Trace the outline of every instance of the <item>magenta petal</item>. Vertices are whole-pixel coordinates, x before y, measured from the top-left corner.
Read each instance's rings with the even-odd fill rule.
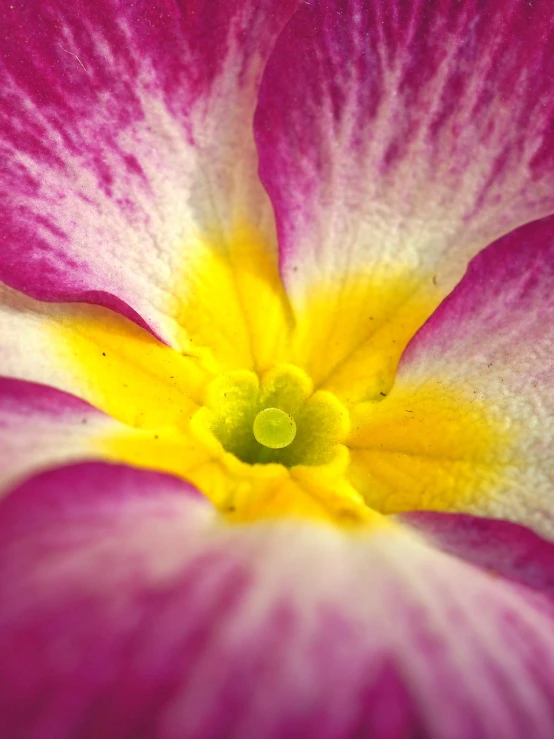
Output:
[[[438,0],[434,2],[402,2],[398,0],[323,0],[304,3],[281,35],[264,76],[256,121],[261,177],[275,206],[285,279],[291,289],[300,282],[374,270],[419,270],[424,277],[438,276],[438,285],[455,283],[469,257],[503,233],[527,221],[551,213],[554,207],[554,5],[526,0]]]
[[[163,475],[91,463],[47,473],[25,484],[0,504],[0,665],[4,690],[0,691],[0,736],[69,739],[202,739],[206,737],[339,739],[424,737],[428,739],[549,739],[554,733],[554,638],[551,589],[547,586],[553,546],[535,539],[534,577],[521,564],[529,554],[529,533],[519,527],[450,516],[406,518],[404,526],[354,536],[326,527],[288,522],[244,527],[223,525],[208,503],[183,483]],[[468,552],[472,536],[479,554],[470,565],[457,559]]]
[[[46,386],[14,379],[0,378],[0,498],[7,487],[32,473],[70,461],[100,457],[100,452],[94,445],[94,440],[120,427],[116,422],[88,404],[75,397]]]
[[[524,586],[528,597],[533,592],[536,596],[536,604],[554,616],[554,548],[552,544],[527,528],[510,522],[459,514],[447,514],[432,512],[418,511],[398,516],[399,520],[424,533],[430,543],[446,552],[473,564],[497,577],[501,577]]]
[[[551,538],[554,534],[553,497],[554,475],[554,428],[552,424],[554,411],[554,218],[550,217],[527,225],[498,240],[474,259],[460,283],[413,339],[401,360],[396,384],[396,388],[434,386],[441,392],[444,388],[464,389],[467,397],[482,407],[485,414],[506,430],[507,436],[496,452],[500,466],[492,493],[474,489],[471,506],[463,508],[469,512],[509,519],[524,524]]]
[[[0,94],[0,145],[2,164],[0,183],[0,218],[2,225],[0,280],[32,297],[50,301],[82,301],[103,304],[149,326],[169,340],[174,329],[171,294],[177,288],[175,274],[182,275],[193,240],[219,226],[223,232],[249,209],[254,222],[270,209],[256,177],[256,155],[250,126],[262,68],[275,38],[296,4],[296,0],[251,2],[236,0],[221,3],[136,0],[33,0],[0,6],[0,74],[3,82]]]

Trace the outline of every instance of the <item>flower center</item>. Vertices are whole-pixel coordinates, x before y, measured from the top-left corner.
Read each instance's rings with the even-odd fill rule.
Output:
[[[260,378],[251,371],[234,371],[220,375],[208,386],[205,405],[193,417],[192,426],[204,439],[207,432],[218,441],[226,452],[249,464],[280,464],[288,468],[299,465],[321,465],[330,462],[349,430],[349,413],[333,394],[326,391],[313,391],[312,382],[304,372],[294,365],[283,364],[275,367]]]
[[[259,412],[254,419],[253,428],[253,433],[256,441],[266,447],[273,449],[283,448],[290,445],[296,435],[296,424],[293,417],[289,414],[277,408],[270,407]]]

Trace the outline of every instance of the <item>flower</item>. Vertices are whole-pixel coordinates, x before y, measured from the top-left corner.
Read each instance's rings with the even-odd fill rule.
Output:
[[[185,0],[14,1],[1,9],[3,88],[1,95],[2,193],[0,444],[0,597],[0,736],[72,738],[428,737],[435,739],[553,737],[554,643],[552,516],[552,339],[554,311],[553,12],[545,3],[510,0],[312,0]]]

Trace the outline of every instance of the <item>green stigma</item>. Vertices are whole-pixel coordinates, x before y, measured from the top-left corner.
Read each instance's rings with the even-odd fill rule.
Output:
[[[253,433],[256,440],[264,446],[273,449],[278,449],[286,447],[291,444],[296,435],[296,424],[292,416],[277,408],[271,407],[263,410],[256,415],[253,424]]]

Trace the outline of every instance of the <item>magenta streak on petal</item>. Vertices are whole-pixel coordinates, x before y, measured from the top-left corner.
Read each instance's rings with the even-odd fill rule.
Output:
[[[91,441],[95,436],[117,428],[117,424],[104,414],[80,399],[50,387],[13,379],[0,377],[0,498],[16,483],[38,471],[70,461],[100,456]]]
[[[85,417],[95,415],[102,416],[103,414],[95,408],[84,401],[74,396],[46,386],[11,378],[0,377],[0,413],[12,412],[24,416],[36,414],[61,419],[64,415]],[[5,420],[5,416],[0,416],[0,427]]]
[[[466,372],[471,373],[475,365],[490,365],[491,374],[516,373],[521,383],[546,378],[554,367],[554,362],[549,348],[554,336],[554,293],[552,286],[554,279],[554,216],[524,226],[498,240],[474,258],[461,282],[446,299],[417,334],[407,348],[401,363],[409,370],[409,365],[435,357],[466,359]],[[533,349],[533,363],[522,372],[521,360]]]
[[[194,162],[201,149],[207,158],[212,144],[202,110],[231,55],[236,86],[218,93],[228,95],[229,122],[240,104],[249,105],[239,87],[253,84],[247,73],[270,49],[274,35],[292,11],[296,0],[277,3],[267,0],[252,7],[242,0],[214,3],[204,0],[179,3],[170,0],[126,2],[122,0],[35,0],[27,2],[16,1],[0,6],[0,62],[3,82],[0,94],[0,151],[3,164],[0,185],[0,217],[2,225],[0,280],[40,300],[95,302],[118,311],[161,336],[167,276],[173,267],[171,249],[177,249],[190,227],[189,199],[203,198],[201,182],[206,175],[206,163]],[[193,127],[192,115],[201,121],[200,132]],[[194,213],[205,206],[193,205]]]
[[[158,332],[148,325],[147,321],[141,316],[129,305],[122,300],[107,292],[98,290],[94,291],[88,290],[83,290],[82,292],[71,294],[67,293],[61,298],[58,292],[44,293],[40,296],[40,300],[51,302],[60,302],[58,301],[86,303],[100,305],[120,314],[151,333],[159,340],[163,342],[164,338],[160,336]],[[31,291],[27,290],[23,287],[18,287],[21,291],[36,298],[37,296]],[[59,281],[57,284],[59,290]]]
[[[114,465],[101,462],[85,462],[46,472],[20,485],[18,496],[2,502],[2,523],[3,537],[15,538],[24,531],[29,523],[38,527],[47,527],[53,524],[62,526],[81,519],[84,526],[82,533],[86,534],[86,524],[96,518],[104,523],[106,516],[119,514],[126,502],[135,503],[137,514],[146,510],[159,513],[162,517],[171,513],[171,505],[179,505],[182,500],[190,500],[207,503],[205,498],[192,486],[170,475],[151,471],[145,472],[122,465]],[[24,500],[34,501],[24,521],[21,517],[21,506]],[[74,398],[76,403],[85,404]],[[163,488],[163,495],[158,491]]]
[[[324,0],[303,4],[280,37],[263,79],[255,124],[260,157],[260,174],[275,207],[285,278],[293,282],[292,267],[312,258],[318,268],[326,256],[334,266],[346,259],[367,263],[414,261],[414,250],[419,252],[421,267],[448,249],[463,264],[467,257],[505,231],[553,211],[554,62],[553,43],[554,15],[551,4],[519,0],[440,0],[434,3],[391,0]]]
[[[495,576],[507,579],[541,595],[542,599],[538,601],[554,616],[554,548],[552,544],[525,527],[506,521],[482,518],[463,514],[447,514],[432,512],[415,512],[398,516],[400,520],[421,531],[428,536],[433,544],[448,553],[472,563]]]

